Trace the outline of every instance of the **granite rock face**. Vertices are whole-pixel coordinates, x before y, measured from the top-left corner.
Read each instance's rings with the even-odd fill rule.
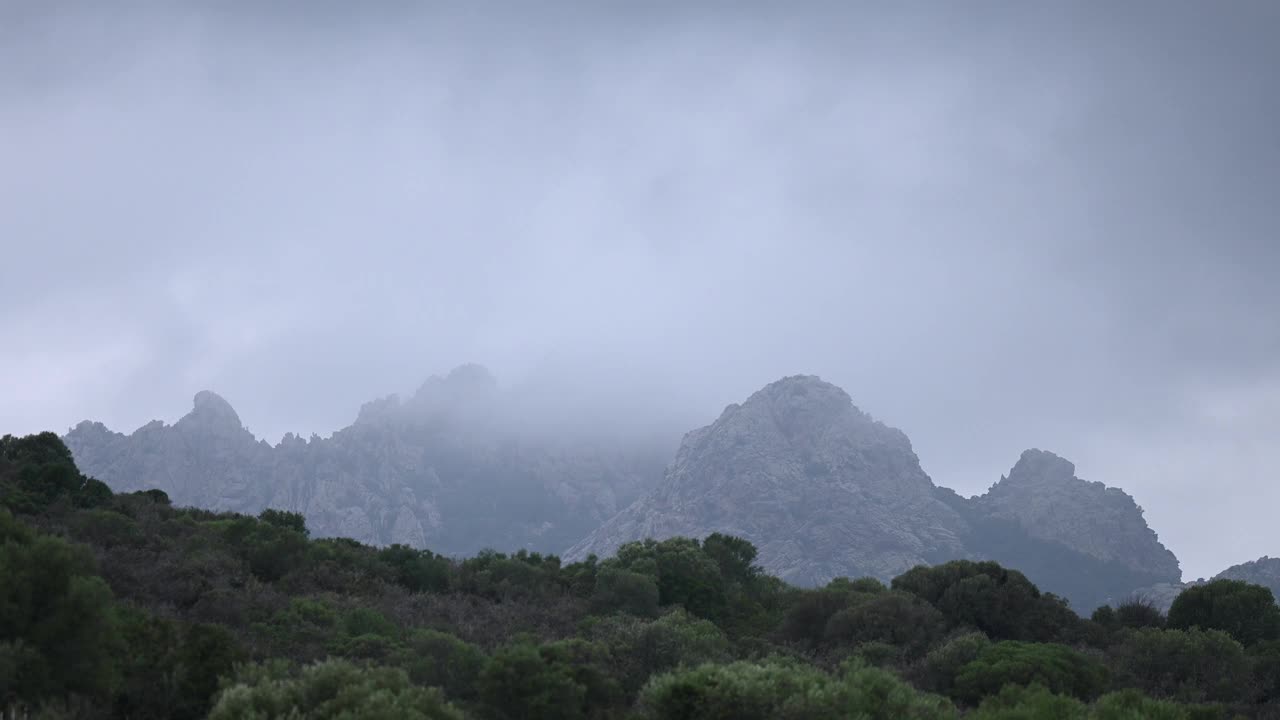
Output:
[[[1027,451],[1011,473],[982,498],[965,498],[932,482],[922,469],[905,434],[876,421],[855,407],[844,391],[813,376],[780,379],[738,405],[730,405],[715,423],[687,434],[663,482],[569,550],[566,559],[609,555],[625,542],[649,537],[704,536],[715,531],[744,536],[759,548],[759,562],[767,571],[796,584],[819,584],[838,576],[872,576],[887,580],[916,565],[958,559],[993,560],[1022,571],[1043,589],[1057,593],[1082,612],[1126,595],[1139,586],[1181,580],[1177,561],[1148,528],[1135,501],[1121,491],[1077,479],[1071,463],[1039,450]]]
[[[1179,563],[1175,555],[1160,543],[1157,535],[1145,522],[1142,511],[1133,498],[1118,488],[1109,488],[1098,482],[1087,482],[1076,477],[1074,464],[1052,453],[1033,449],[1025,451],[1012,470],[986,493],[973,501],[978,511],[989,517],[1015,522],[1032,537],[1057,543],[1104,562],[1117,563],[1137,572],[1153,574],[1174,582],[1182,579]]]
[[[718,531],[745,537],[759,548],[759,563],[771,573],[796,584],[820,584],[838,576],[874,576],[888,579],[914,566],[964,555],[960,539],[966,524],[959,514],[935,497],[933,483],[922,470],[905,434],[872,419],[854,406],[844,390],[811,376],[794,376],[770,384],[739,405],[730,405],[712,425],[688,433],[662,484],[569,550],[565,559],[612,554],[621,543],[646,537],[701,536]]]
[[[112,432],[99,423],[82,422],[64,438],[80,468],[118,491],[163,488],[177,504],[253,514],[267,507],[303,512],[314,535],[349,537],[372,544],[403,543],[451,554],[472,554],[485,547],[560,552],[659,480],[674,443],[657,439],[628,442],[557,438],[529,432],[526,425],[509,421],[508,400],[484,368],[465,365],[445,377],[432,377],[406,402],[394,396],[365,404],[354,424],[326,438],[303,439],[290,434],[275,446],[256,439],[243,425],[231,405],[211,391],[196,394],[191,412],[171,426],[155,421],[128,435]]]

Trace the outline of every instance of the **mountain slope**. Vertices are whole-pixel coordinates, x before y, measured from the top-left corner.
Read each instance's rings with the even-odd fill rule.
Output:
[[[798,376],[781,379],[727,410],[712,424],[688,434],[663,482],[568,551],[566,559],[610,554],[622,543],[647,537],[704,536],[714,531],[739,535],[758,545],[760,564],[771,573],[797,584],[818,584],[838,576],[890,578],[915,565],[962,558],[989,559],[1020,570],[1041,587],[1066,597],[1079,612],[1126,597],[1136,587],[1181,579],[1177,561],[1145,524],[1139,507],[1122,491],[1077,479],[1069,462],[1043,451],[1026,451],[1012,472],[983,497],[968,499],[935,484],[923,471],[906,435],[875,421],[854,406],[846,392],[815,377]]]
[[[1175,581],[1181,577],[1179,563],[1173,553],[1163,546],[1143,518],[1142,510],[1124,490],[1078,479],[1072,463],[1052,453],[1034,449],[1025,451],[1012,470],[986,493],[973,501],[978,511],[988,517],[1015,522],[1032,537],[1052,541],[1105,562],[1118,563],[1134,571],[1152,574]]]
[[[96,423],[81,423],[64,438],[83,470],[119,491],[162,488],[178,503],[212,509],[252,512],[268,507],[302,512],[317,535],[349,537],[372,544],[403,543],[451,554],[471,554],[485,547],[520,548],[556,553],[576,541],[659,479],[670,449],[660,438],[621,442],[602,438],[569,440],[531,431],[485,369],[466,365],[443,378],[432,378],[404,403],[394,396],[366,404],[353,424],[327,438],[302,439],[289,434],[275,447],[252,437],[227,401],[208,391],[196,395],[192,411],[170,427],[156,420],[127,437]]]
[[[568,551],[566,559],[609,554],[624,542],[645,537],[698,536],[719,531],[745,537],[759,547],[759,562],[770,572],[793,583],[814,585],[842,575],[892,577],[916,565],[964,555],[959,538],[967,526],[959,514],[935,497],[933,483],[922,470],[905,434],[875,421],[856,408],[843,390],[812,376],[794,376],[772,383],[739,405],[730,405],[715,423],[688,434],[662,484]]]

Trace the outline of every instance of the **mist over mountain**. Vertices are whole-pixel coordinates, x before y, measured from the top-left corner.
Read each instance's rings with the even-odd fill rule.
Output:
[[[1030,449],[986,494],[969,499],[935,483],[924,471],[908,437],[858,409],[844,390],[813,376],[786,376],[725,409],[715,423],[686,433],[677,448],[678,432],[640,432],[628,423],[628,408],[615,408],[618,418],[583,421],[581,406],[558,402],[555,393],[502,387],[484,366],[468,365],[429,379],[409,397],[390,396],[364,403],[353,423],[327,438],[287,435],[275,446],[252,436],[228,401],[207,390],[195,395],[192,411],[170,426],[155,420],[127,436],[88,421],[77,426],[64,438],[79,465],[120,492],[161,488],[177,502],[210,509],[255,513],[269,507],[301,512],[317,535],[348,537],[375,545],[404,544],[459,556],[487,548],[563,553],[567,562],[612,554],[626,541],[682,536],[700,538],[716,532],[742,537],[757,545],[762,568],[795,585],[822,585],[834,578],[870,576],[888,580],[917,565],[960,559],[992,559],[1025,572],[1033,581],[1084,610],[1131,595],[1136,588],[1181,582],[1179,562],[1146,524],[1140,507],[1122,490],[1078,479],[1073,464],[1051,453]]]
[[[195,395],[193,410],[171,426],[155,420],[127,436],[97,423],[83,422],[64,438],[79,464],[119,492],[160,487],[179,503],[205,508],[255,513],[267,507],[303,512],[314,532],[381,545],[400,543],[451,554],[470,554],[488,546],[556,552],[576,541],[659,479],[677,437],[638,433],[621,438],[606,425],[572,430],[543,403],[502,390],[484,367],[469,365],[428,380],[409,398],[387,397],[364,404],[353,424],[327,438],[287,435],[275,446],[252,436],[228,402],[208,390]]]
[[[649,537],[704,536],[715,531],[741,536],[757,544],[764,569],[795,584],[821,585],[837,577],[871,576],[887,580],[914,566],[956,559],[991,559],[1021,570],[1040,586],[1070,599],[1075,607],[1088,609],[1125,596],[1141,585],[1181,580],[1178,561],[1145,524],[1140,507],[1124,491],[1076,479],[1071,463],[1038,449],[1025,452],[1013,470],[986,494],[970,500],[937,485],[924,472],[907,436],[860,411],[842,389],[811,376],[794,376],[774,382],[738,405],[730,405],[715,423],[687,434],[663,482],[566,553],[569,560],[612,554],[623,543]]]

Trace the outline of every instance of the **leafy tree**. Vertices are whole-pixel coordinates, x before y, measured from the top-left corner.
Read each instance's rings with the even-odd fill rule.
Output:
[[[379,551],[377,556],[380,561],[390,566],[393,570],[395,582],[413,592],[445,592],[449,587],[451,566],[448,560],[427,550],[420,550],[397,543]]]
[[[1246,650],[1252,673],[1255,689],[1260,702],[1274,702],[1280,699],[1280,641],[1264,641],[1255,644]]]
[[[0,504],[18,512],[38,513],[60,499],[68,500],[74,507],[93,508],[110,501],[112,493],[104,483],[81,474],[75,465],[70,451],[55,433],[44,432],[20,438],[9,435],[0,438]]]
[[[265,521],[257,521],[247,518],[240,518],[231,522],[226,529],[226,538],[237,550],[255,576],[266,582],[275,582],[290,571],[303,566],[303,560],[309,548],[306,535],[296,530],[291,521],[281,521],[281,525]]]
[[[1163,613],[1149,600],[1142,598],[1133,598],[1118,606],[1115,610],[1115,621],[1118,626],[1133,629],[1137,629],[1149,627],[1156,628],[1165,628],[1166,619]]]
[[[1054,693],[1039,684],[1029,686],[1010,684],[994,694],[984,699],[977,709],[965,716],[966,720],[1085,720],[1089,717],[1086,705],[1075,698]]]
[[[659,542],[651,540],[623,544],[617,552],[616,561],[620,567],[633,571],[651,575],[657,578],[660,605],[680,604],[696,615],[715,621],[724,619],[727,607],[724,579],[717,561],[704,552],[697,540],[676,537]]]
[[[34,533],[0,507],[0,611],[0,663],[11,669],[0,681],[5,695],[34,706],[47,699],[76,695],[109,698],[116,681],[115,657],[122,645],[112,617],[113,598],[106,584],[95,574],[93,561],[86,549],[51,536]]]
[[[1168,626],[1175,629],[1199,628],[1221,630],[1246,646],[1262,641],[1280,639],[1280,610],[1270,589],[1238,580],[1221,579],[1186,589],[1174,600],[1168,615]]]
[[[1154,697],[1171,698],[1184,702],[1222,702],[1238,700],[1247,696],[1250,679],[1250,668],[1243,649],[1239,643],[1220,630],[1181,630],[1145,628],[1130,633],[1123,641],[1108,649],[1108,663],[1117,688],[1136,688]]]
[[[640,717],[667,720],[770,720],[777,718],[804,720],[823,718],[856,717],[869,720],[954,718],[954,708],[943,699],[920,694],[887,672],[857,665],[848,666],[841,677],[835,678],[809,666],[774,660],[762,663],[737,662],[727,665],[705,665],[656,677],[646,686],[638,702]]]
[[[182,705],[175,669],[178,665],[179,632],[175,623],[149,614],[130,606],[119,606],[117,610],[117,626],[124,642],[124,650],[119,659],[119,669],[124,681],[118,686],[114,707],[117,715],[142,720],[158,720],[181,717],[177,709]]]
[[[827,636],[828,625],[836,614],[852,606],[865,596],[846,587],[829,587],[824,589],[799,591],[794,597],[781,622],[778,632],[779,637],[786,641],[803,643],[815,647],[821,644]]]
[[[493,656],[479,678],[480,698],[487,715],[499,719],[534,720],[564,718],[568,720],[587,717],[586,705],[587,689],[575,676],[573,669],[564,663],[545,657],[538,646],[528,641],[521,641],[500,649]]]
[[[1108,678],[1107,670],[1098,660],[1065,646],[1053,644],[1004,641],[985,648],[976,659],[964,666],[955,677],[952,696],[976,706],[983,698],[997,694],[1006,685],[1041,685],[1051,692],[1088,700],[1096,698],[1106,689]]]
[[[138,546],[146,540],[137,522],[125,515],[118,512],[102,509],[94,509],[77,513],[71,519],[71,524],[77,539],[108,549],[119,546]]]
[[[853,645],[872,642],[878,642],[896,646],[909,655],[920,655],[942,636],[945,628],[945,619],[937,609],[914,596],[900,592],[883,592],[869,597],[834,614],[825,626],[824,639],[829,644]]]
[[[394,656],[392,662],[405,670],[415,684],[442,688],[448,698],[468,701],[476,699],[479,693],[479,679],[487,661],[485,654],[475,646],[447,633],[428,629],[417,629],[410,634],[403,649]]]
[[[245,717],[260,720],[307,718],[322,720],[463,720],[463,714],[447,702],[439,689],[413,686],[403,670],[375,667],[363,668],[344,660],[335,659],[314,664],[294,673],[284,664],[255,665],[242,668],[232,683],[218,695],[217,701],[209,715],[209,720],[240,720]]]
[[[301,513],[268,508],[261,511],[258,517],[261,521],[269,525],[293,531],[305,537],[310,534],[305,522],[305,518]]]
[[[345,613],[342,619],[343,631],[349,636],[371,635],[389,638],[395,637],[400,633],[400,628],[383,614],[371,608],[363,607],[356,607]]]
[[[659,591],[656,579],[652,576],[610,566],[604,566],[598,571],[592,602],[592,608],[595,612],[606,613],[617,611],[625,612],[640,617],[657,617],[659,609]]]
[[[923,679],[924,686],[932,691],[947,695],[951,694],[955,678],[965,666],[977,659],[992,643],[983,633],[976,631],[970,631],[951,638],[929,652],[925,657]]]
[[[236,638],[227,628],[219,625],[199,623],[189,626],[183,634],[182,643],[177,653],[179,707],[176,715],[183,717],[201,717],[208,709],[219,683],[219,677],[229,674],[235,665],[247,659],[247,653]]]
[[[1221,709],[1210,706],[1189,706],[1147,697],[1135,690],[1125,690],[1104,695],[1094,704],[1090,714],[1091,720],[1224,720],[1228,716]]]
[[[894,579],[891,587],[916,595],[939,609],[951,627],[971,627],[982,631],[994,639],[1045,641],[1074,639],[1081,631],[1080,620],[1061,599],[1049,594],[1042,594],[1022,573],[1004,568],[993,562],[977,562],[959,560],[932,567],[919,566]]]
[[[729,641],[718,627],[709,621],[697,618],[677,607],[653,622],[628,616],[593,618],[584,624],[583,632],[587,637],[600,643],[608,652],[612,676],[618,680],[627,698],[635,694],[650,676],[673,669],[678,666],[727,661],[732,656]]]
[[[723,577],[731,581],[742,582],[749,582],[760,573],[760,568],[754,564],[758,551],[753,544],[742,538],[714,532],[702,541],[702,550],[715,561]]]

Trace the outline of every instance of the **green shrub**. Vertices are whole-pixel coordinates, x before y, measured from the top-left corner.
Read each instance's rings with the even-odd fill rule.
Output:
[[[592,610],[599,613],[624,612],[640,617],[657,617],[659,608],[659,592],[656,580],[651,576],[605,565],[598,572],[592,600]]]
[[[944,699],[919,693],[886,671],[854,664],[847,667],[840,677],[832,677],[812,667],[777,660],[760,663],[738,662],[727,665],[705,665],[655,677],[644,689],[637,704],[639,717],[657,720],[809,720],[850,717],[874,720],[954,718],[954,708]]]
[[[71,518],[70,525],[76,539],[107,549],[120,546],[137,546],[145,543],[145,538],[137,523],[121,513],[102,509],[93,509],[79,512]]]
[[[264,523],[280,528],[293,531],[305,537],[309,536],[309,531],[305,522],[305,518],[301,513],[268,508],[263,510],[258,517]]]
[[[650,676],[682,666],[692,666],[714,661],[727,661],[731,655],[730,643],[722,631],[713,623],[693,616],[680,607],[651,622],[628,616],[595,618],[584,624],[583,633],[589,638],[598,642],[608,650],[612,677],[617,679],[628,697],[637,692]]]
[[[1174,699],[1184,702],[1235,702],[1247,697],[1250,680],[1250,666],[1241,645],[1225,633],[1215,630],[1182,630],[1146,628],[1131,632],[1108,650],[1108,661],[1116,688],[1137,688],[1153,697]]]
[[[394,717],[409,720],[463,720],[463,714],[446,702],[440,689],[413,686],[402,670],[374,667],[363,668],[343,660],[330,660],[304,667],[300,672],[291,672],[285,665],[249,666],[241,669],[232,683],[219,694],[208,720],[264,720],[306,718],[317,720],[389,720]]]
[[[1108,679],[1107,670],[1098,660],[1063,645],[1004,641],[985,648],[976,659],[962,667],[954,680],[951,696],[975,706],[984,698],[995,695],[1007,685],[1041,685],[1054,694],[1062,694],[1084,700],[1094,699],[1106,689]]]
[[[395,655],[392,662],[405,670],[415,684],[442,688],[448,698],[469,701],[478,697],[479,678],[484,669],[487,658],[480,649],[447,633],[426,629],[412,631],[405,643],[405,647]]]
[[[1176,629],[1187,629],[1196,627],[1223,631],[1245,646],[1262,641],[1280,639],[1280,610],[1270,589],[1243,581],[1223,579],[1185,589],[1174,601],[1168,615],[1168,627]]]
[[[104,581],[96,575],[92,557],[85,548],[48,535],[36,534],[0,507],[0,669],[0,696],[31,704],[75,694],[95,698],[109,697],[117,680],[116,656],[123,646],[112,616],[113,596]]]
[[[588,689],[575,675],[574,668],[545,655],[538,646],[526,640],[502,648],[495,652],[479,678],[480,700],[487,714],[495,718],[517,720],[553,720],[560,718],[571,720],[588,717],[586,705]]]
[[[421,550],[398,544],[394,544],[377,552],[377,559],[392,568],[396,583],[413,592],[443,592],[449,589],[451,566],[448,560],[427,550]]]
[[[946,625],[944,617],[937,609],[916,597],[902,592],[884,592],[869,596],[853,605],[835,613],[826,624],[823,636],[825,643],[831,645],[856,645],[875,642],[896,646],[909,656],[918,656],[942,636]]]
[[[1012,684],[1003,688],[997,693],[985,698],[976,710],[965,715],[966,720],[1085,720],[1089,717],[1087,705],[1074,698],[1053,693],[1041,685],[1028,686]]]
[[[972,631],[951,638],[927,654],[924,663],[924,684],[927,689],[946,695],[950,694],[956,677],[964,666],[977,659],[992,643],[982,632]]]
[[[940,610],[951,628],[969,627],[981,630],[993,639],[1034,641],[1075,640],[1082,632],[1080,620],[1061,599],[1049,594],[1042,594],[1022,573],[1004,568],[993,562],[977,562],[958,560],[935,566],[919,566],[894,579],[892,588],[916,595]]]

